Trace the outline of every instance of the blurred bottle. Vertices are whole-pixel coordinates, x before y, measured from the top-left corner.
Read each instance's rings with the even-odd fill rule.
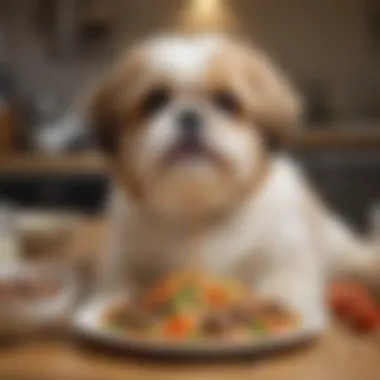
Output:
[[[102,40],[108,37],[113,27],[116,15],[116,11],[113,3],[101,0],[92,0],[83,3],[82,6],[79,23],[81,37],[85,42],[98,41]]]
[[[370,234],[372,242],[378,246],[380,252],[380,203],[376,203],[371,207],[369,217]]]
[[[316,127],[321,128],[325,127],[328,123],[332,121],[332,111],[330,107],[330,103],[329,94],[328,88],[324,85],[322,81],[312,80],[306,80],[299,86],[303,94],[306,101],[305,106],[305,121],[309,124]]]
[[[19,114],[11,76],[4,68],[0,68],[0,154],[9,154],[18,148],[21,144],[21,131],[19,123]]]
[[[12,208],[8,205],[2,205],[0,208],[0,267],[4,270],[11,267],[19,262],[21,258],[20,243],[15,221],[15,214]]]
[[[58,154],[76,151],[83,151],[92,147],[92,142],[85,125],[85,119],[80,110],[74,105],[73,107],[67,110],[61,115],[53,120],[49,119],[45,120],[45,122],[37,128],[33,137],[33,144],[34,150],[49,154]]]

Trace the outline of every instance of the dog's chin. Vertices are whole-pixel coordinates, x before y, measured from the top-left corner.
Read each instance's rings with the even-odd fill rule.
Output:
[[[226,184],[221,182],[210,183],[207,184],[187,181],[185,182],[173,178],[169,181],[165,181],[161,183],[151,192],[146,200],[149,207],[152,211],[162,219],[171,222],[183,224],[193,224],[198,222],[201,224],[206,221],[210,220],[221,214],[231,202],[231,195],[226,189]]]
[[[238,187],[231,174],[224,168],[228,165],[216,154],[211,151],[204,150],[196,151],[181,151],[176,146],[173,150],[168,152],[163,161],[161,167],[151,179],[145,194],[145,200],[149,208],[162,218],[175,222],[192,223],[205,221],[221,213],[233,202]]]

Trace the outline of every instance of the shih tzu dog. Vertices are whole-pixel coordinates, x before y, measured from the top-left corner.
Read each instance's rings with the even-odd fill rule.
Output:
[[[114,183],[109,218],[109,245],[101,261],[99,284],[101,291],[113,292],[121,288],[142,289],[170,271],[192,268],[208,273],[236,277],[257,291],[275,297],[295,308],[303,315],[322,324],[325,319],[324,286],[332,276],[357,275],[367,279],[376,276],[377,260],[369,246],[357,237],[319,201],[295,163],[278,148],[297,125],[300,109],[299,99],[282,73],[261,53],[239,40],[217,35],[167,35],[148,40],[132,48],[100,84],[91,98],[90,113],[93,127],[100,145],[106,155]]]

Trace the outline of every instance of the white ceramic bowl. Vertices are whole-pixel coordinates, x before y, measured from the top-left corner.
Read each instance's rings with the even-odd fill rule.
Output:
[[[15,220],[15,227],[20,237],[22,249],[28,257],[37,258],[52,255],[56,252],[68,241],[78,222],[78,217],[72,214],[57,212],[17,212]]]
[[[74,309],[78,293],[78,283],[73,269],[59,265],[47,264],[23,264],[5,268],[0,268],[0,282],[12,284],[18,279],[34,282],[50,283],[57,288],[50,294],[35,298],[31,297],[20,297],[16,295],[6,299],[0,298],[0,332],[3,336],[32,330],[36,328],[42,328],[58,324],[67,319]]]

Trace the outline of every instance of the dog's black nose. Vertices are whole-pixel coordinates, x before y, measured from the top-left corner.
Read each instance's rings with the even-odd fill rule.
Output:
[[[179,114],[178,118],[178,122],[179,126],[183,132],[186,137],[194,137],[198,134],[202,124],[202,120],[200,114],[193,110],[184,110]]]

